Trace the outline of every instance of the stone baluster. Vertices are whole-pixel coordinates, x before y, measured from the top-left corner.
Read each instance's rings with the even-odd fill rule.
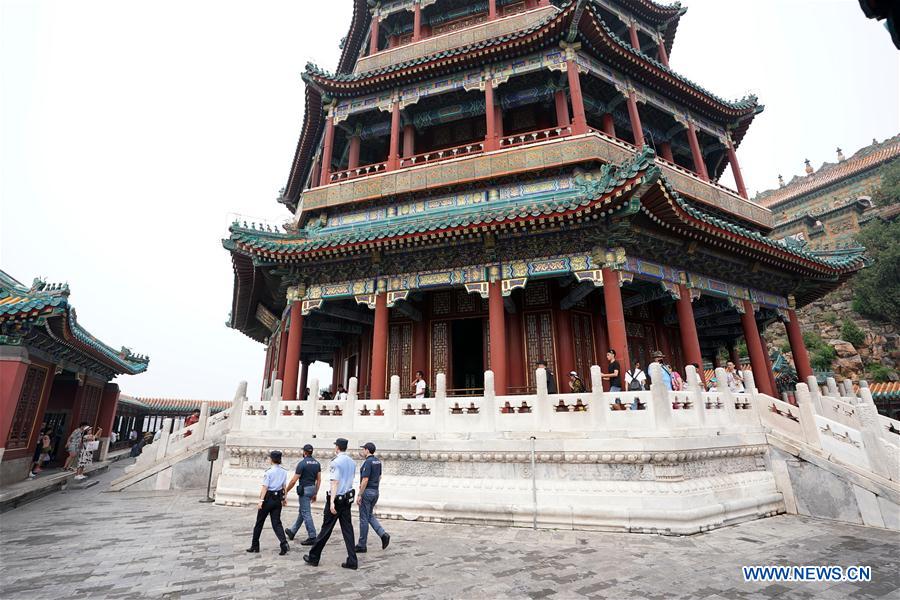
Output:
[[[755,383],[755,379],[752,371],[748,369],[743,372],[744,378],[744,386],[746,391],[747,399],[750,405],[748,408],[756,414],[761,425],[762,423],[762,411],[767,410],[766,404],[760,396],[759,391]]]
[[[832,377],[828,377],[826,380],[826,384],[828,391],[828,396],[836,399],[840,399],[840,395],[835,379]]]
[[[656,362],[652,362],[649,367],[649,373],[651,380],[651,399],[648,409],[650,410],[655,429],[658,431],[669,431],[672,427],[672,401],[669,391],[663,383],[662,366]]]
[[[437,373],[435,379],[436,388],[434,398],[433,412],[435,416],[435,427],[437,432],[442,432],[446,430],[446,421],[449,410],[446,394],[446,375],[443,373]]]
[[[592,386],[591,401],[591,405],[589,408],[592,426],[593,430],[605,430],[607,426],[607,413],[609,410],[609,405],[604,395],[603,388],[602,369],[597,365],[593,365],[590,369],[591,382]]]
[[[344,429],[348,431],[355,431],[354,425],[354,418],[357,412],[358,388],[358,379],[355,377],[351,377],[348,382],[348,386],[347,399],[344,403],[342,420]]]
[[[495,392],[495,379],[493,370],[487,370],[484,374],[484,396],[481,411],[488,431],[496,431],[496,427],[497,413],[499,409],[496,399]]]
[[[815,418],[815,409],[808,386],[803,383],[798,383],[796,387],[796,399],[798,404],[800,424],[804,439],[807,444],[817,449],[822,449],[821,441],[819,435],[818,425]]]
[[[347,403],[354,403],[358,401],[358,379],[355,377],[351,377],[348,382]]]
[[[815,410],[816,414],[823,415],[823,408],[821,396],[821,391],[815,376],[809,376],[807,379],[807,385]]]
[[[193,440],[202,440],[206,439],[209,419],[209,402],[202,402],[200,410],[201,410],[200,416],[198,421],[192,434]]]
[[[843,392],[844,397],[854,400],[854,404],[857,397],[855,392],[853,390],[853,385],[851,379],[844,379],[841,384]]]
[[[897,464],[892,464],[891,455],[882,442],[881,426],[879,420],[877,410],[874,403],[862,402],[856,408],[861,428],[860,433],[863,441],[864,451],[868,459],[871,470],[879,476],[896,481],[900,481],[900,475]]]
[[[536,393],[536,397],[533,410],[535,414],[535,422],[539,428],[549,424],[550,414],[550,402],[548,394],[547,381],[547,371],[543,368],[537,368],[535,372]]]
[[[170,437],[170,433],[172,429],[173,419],[168,417],[163,420],[160,437],[158,441],[154,444],[158,444],[156,451],[156,460],[159,461],[165,458],[168,448]]]
[[[399,428],[399,415],[401,411],[400,406],[400,379],[398,375],[392,375],[390,381],[390,388],[388,400],[388,414],[389,430],[394,434]]]
[[[248,385],[246,381],[241,381],[238,386],[233,400],[230,414],[228,418],[231,421],[229,429],[232,431],[239,431],[241,427],[247,399],[246,394]]]
[[[693,405],[698,425],[702,427],[706,424],[706,412],[705,403],[703,397],[703,386],[696,368],[690,364],[685,367],[686,375],[687,393]]]
[[[268,421],[268,429],[271,431],[276,430],[279,417],[281,410],[280,404],[282,399],[282,380],[276,380],[272,387],[272,395],[269,408]]]
[[[727,384],[727,374],[724,368],[719,367],[715,370],[717,381],[717,390],[723,406],[724,411],[724,424],[729,425],[733,424],[736,418],[735,411],[735,399],[734,395],[729,388]]]
[[[313,424],[313,430],[315,431],[320,429],[320,420],[319,413],[322,404],[319,400],[319,380],[314,378],[308,382],[309,391],[308,404],[304,410],[311,411],[311,421]],[[300,390],[300,398],[305,391],[304,390]]]

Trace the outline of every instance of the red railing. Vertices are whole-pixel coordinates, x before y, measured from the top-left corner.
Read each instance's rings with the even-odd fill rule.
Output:
[[[402,168],[442,161],[454,158],[481,153],[484,149],[484,143],[479,141],[456,147],[437,150],[420,154],[414,155],[410,157],[400,159],[400,167]]]
[[[571,127],[566,126],[564,127],[555,127],[537,131],[521,133],[510,136],[500,137],[500,149],[535,143],[547,140],[570,135],[572,131]]]
[[[382,162],[362,166],[355,168],[336,172],[331,174],[329,179],[330,183],[335,183],[373,174],[387,171],[387,162]]]

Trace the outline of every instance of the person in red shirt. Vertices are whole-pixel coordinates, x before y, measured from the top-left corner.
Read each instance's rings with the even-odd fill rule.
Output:
[[[200,416],[201,411],[198,409],[194,409],[191,414],[191,415],[186,418],[184,425],[186,429],[191,426],[199,422]],[[184,437],[190,436],[192,433],[192,431],[186,431]]]

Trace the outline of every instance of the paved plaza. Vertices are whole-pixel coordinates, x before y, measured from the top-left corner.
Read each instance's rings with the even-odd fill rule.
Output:
[[[266,529],[260,554],[246,555],[255,511],[199,504],[204,492],[105,492],[126,463],[117,463],[94,487],[57,493],[2,515],[0,597],[6,599],[132,599],[401,598],[737,598],[900,598],[900,544],[896,533],[794,517],[771,518],[685,538],[640,535],[539,531],[386,521],[394,540],[386,552],[371,544],[356,573],[338,567],[344,556],[339,534],[333,536],[318,569],[304,566],[299,544],[285,557],[279,557],[274,536]],[[744,583],[741,576],[741,565],[870,565],[873,569],[872,583]]]

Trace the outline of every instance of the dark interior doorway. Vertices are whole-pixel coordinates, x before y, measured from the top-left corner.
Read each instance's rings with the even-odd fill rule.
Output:
[[[479,318],[473,319],[459,319],[452,321],[451,330],[452,365],[452,388],[462,394],[479,392],[483,389],[484,367],[484,329],[483,320]]]

